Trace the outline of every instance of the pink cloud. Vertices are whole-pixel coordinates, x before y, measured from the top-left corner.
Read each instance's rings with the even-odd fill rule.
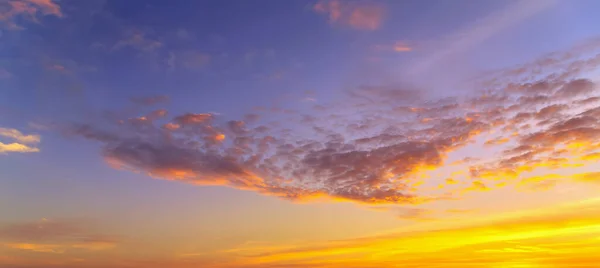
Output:
[[[39,19],[37,18],[38,14],[47,15],[52,15],[58,17],[63,17],[63,14],[59,5],[53,0],[11,0],[0,5],[0,22],[3,22],[4,26],[9,29],[21,29],[22,27],[18,26],[14,20],[15,17],[19,16],[35,22]]]
[[[361,4],[357,4],[353,2],[344,2],[337,0],[324,0],[317,3],[313,8],[315,12],[327,15],[331,24],[340,24],[348,26],[358,30],[374,30],[379,29],[384,19],[385,11],[380,5]]]

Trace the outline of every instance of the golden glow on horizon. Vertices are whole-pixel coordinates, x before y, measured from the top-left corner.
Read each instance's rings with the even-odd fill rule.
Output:
[[[519,259],[521,264],[537,265],[533,267],[570,267],[564,262],[571,261],[590,265],[595,247],[600,246],[600,204],[597,199],[557,208],[507,214],[502,217],[497,217],[472,223],[462,223],[460,227],[455,226],[446,226],[442,223],[436,228],[429,230],[392,234],[319,244],[292,247],[284,246],[278,248],[274,246],[247,247],[229,250],[225,252],[245,256],[244,263],[250,265],[284,264],[288,263],[301,265],[318,264],[320,260],[336,264],[326,267],[349,267],[380,264],[384,267],[395,267],[391,263],[400,261],[408,267],[428,267],[436,263],[443,267],[479,267],[480,261],[485,261],[484,267],[519,267],[517,266],[505,266],[507,254],[513,258]],[[558,264],[553,264],[552,259],[561,260]]]

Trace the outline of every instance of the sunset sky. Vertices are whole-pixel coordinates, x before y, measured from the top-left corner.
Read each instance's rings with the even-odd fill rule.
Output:
[[[0,268],[48,268],[186,268],[423,267],[540,268],[599,267],[600,237],[600,1],[592,0],[451,0],[170,0],[0,0]]]

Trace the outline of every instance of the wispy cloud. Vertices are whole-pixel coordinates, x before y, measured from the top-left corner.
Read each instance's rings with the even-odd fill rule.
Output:
[[[323,0],[315,4],[313,8],[315,12],[327,15],[330,23],[345,25],[358,30],[375,30],[380,28],[383,22],[385,15],[385,9],[379,5],[348,1],[332,0]]]
[[[75,251],[80,250],[91,251],[104,250],[114,248],[118,241],[113,237],[94,233],[88,223],[81,221],[60,221],[45,219],[45,218],[38,221],[7,224],[0,227],[0,243],[3,243],[4,247],[14,250],[30,251],[34,252],[62,254],[69,251]]]
[[[413,46],[412,46],[407,42],[402,41],[398,41],[390,45],[374,45],[373,48],[375,51],[388,52],[394,52],[398,53],[407,52],[413,51]]]
[[[493,12],[480,20],[472,24],[449,35],[444,39],[437,42],[432,48],[433,52],[418,60],[410,69],[410,75],[416,75],[422,73],[431,67],[441,64],[447,59],[456,55],[470,50],[500,32],[520,23],[533,16],[547,9],[555,4],[556,0],[534,0],[530,1],[524,0],[520,0],[510,4],[504,8]]]
[[[153,52],[158,49],[164,46],[163,42],[160,41],[155,38],[149,36],[149,32],[141,29],[133,28],[129,28],[124,31],[123,38],[119,40],[112,46],[112,50],[114,51],[122,49],[128,47],[144,52]]]

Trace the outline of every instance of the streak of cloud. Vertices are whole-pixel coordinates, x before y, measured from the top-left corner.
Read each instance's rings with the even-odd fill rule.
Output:
[[[531,17],[553,6],[557,2],[554,0],[535,0],[531,1],[523,0],[519,0],[500,10],[495,11],[477,22],[449,35],[445,41],[441,44],[430,54],[419,60],[416,64],[411,66],[409,75],[418,75],[427,71],[430,67],[439,65],[449,58],[464,52],[478,45],[496,34],[522,22]]]

